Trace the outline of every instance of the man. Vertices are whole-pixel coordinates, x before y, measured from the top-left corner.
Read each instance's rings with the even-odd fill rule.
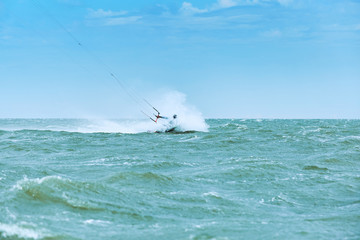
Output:
[[[173,118],[169,123],[168,121],[167,130],[166,128],[165,132],[174,132],[176,131],[177,123],[177,115],[175,114],[174,113]]]

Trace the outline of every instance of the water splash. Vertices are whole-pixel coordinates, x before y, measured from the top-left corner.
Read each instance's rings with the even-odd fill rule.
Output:
[[[186,101],[186,95],[180,92],[176,91],[172,91],[165,94],[158,99],[157,105],[161,110],[161,114],[169,117],[170,119],[175,114],[177,115],[176,124],[177,130],[182,131],[197,131],[208,132],[208,126],[205,121],[204,116],[203,118],[202,113],[193,106],[188,104]],[[160,125],[164,123],[165,127],[168,122],[163,123],[160,121]]]
[[[187,104],[185,94],[175,91],[169,92],[157,98],[156,106],[161,113],[161,115],[168,117],[168,119],[159,119],[156,124],[148,119],[116,120],[103,119],[99,118],[95,119],[16,119],[6,119],[0,130],[10,131],[29,130],[43,130],[88,133],[127,133],[132,134],[150,132],[164,132],[169,129],[175,127],[177,131],[181,132],[186,131],[199,131],[206,132],[208,131],[208,127],[201,113],[193,106]],[[174,122],[173,115],[177,114],[177,118]]]

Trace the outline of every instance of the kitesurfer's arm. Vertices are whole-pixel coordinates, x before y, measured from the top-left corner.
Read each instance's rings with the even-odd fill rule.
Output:
[[[167,117],[163,116],[162,117],[159,113],[158,115],[155,115],[156,119],[156,121],[161,118],[162,119],[169,119]]]

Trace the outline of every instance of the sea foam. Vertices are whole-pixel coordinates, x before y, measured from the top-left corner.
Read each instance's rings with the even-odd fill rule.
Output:
[[[187,131],[195,131],[208,132],[208,127],[202,113],[193,106],[187,103],[185,94],[176,91],[172,91],[158,96],[153,104],[160,112],[161,116],[167,117],[169,119],[158,119],[156,124],[148,118],[156,119],[155,115],[157,112],[149,105],[145,102],[139,106],[139,115],[138,119],[109,119],[99,116],[84,116],[80,119],[66,119],[66,122],[59,119],[54,119],[50,122],[45,119],[31,119],[27,120],[19,119],[11,119],[7,120],[6,124],[2,126],[0,130],[9,131],[37,130],[44,131],[68,132],[89,133],[120,133],[133,134],[151,132],[164,132],[171,128],[176,127],[176,131],[182,132]],[[142,110],[147,115],[140,115]],[[178,116],[174,121],[173,117],[175,114]]]
[[[17,236],[18,238],[33,239],[40,239],[46,237],[50,237],[50,235],[45,233],[44,232],[43,230],[39,231],[39,230],[32,229],[26,226],[19,225],[13,224],[6,224],[0,223],[0,239],[2,236],[6,238],[9,237],[13,237]]]

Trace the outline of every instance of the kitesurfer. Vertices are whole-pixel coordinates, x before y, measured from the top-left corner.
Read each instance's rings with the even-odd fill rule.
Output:
[[[174,114],[171,121],[169,121],[167,125],[167,130],[166,128],[165,132],[174,132],[176,131],[177,123],[177,116],[178,115]]]

